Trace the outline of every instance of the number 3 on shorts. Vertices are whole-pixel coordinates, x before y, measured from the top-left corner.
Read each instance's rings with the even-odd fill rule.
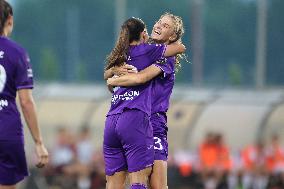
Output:
[[[0,66],[0,93],[2,93],[4,89],[6,82],[6,72],[3,66],[1,64]]]
[[[157,150],[163,150],[163,147],[161,143],[162,142],[160,138],[156,137],[154,137],[154,141],[155,145],[154,143],[154,149]]]

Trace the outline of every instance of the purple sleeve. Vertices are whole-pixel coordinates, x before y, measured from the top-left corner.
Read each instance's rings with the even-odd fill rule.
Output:
[[[166,50],[166,45],[162,44],[148,44],[147,47],[147,56],[150,58],[151,62],[156,62],[158,60],[163,58],[164,56],[164,54]]]
[[[15,83],[16,85],[17,90],[22,89],[32,89],[33,87],[33,74],[32,69],[30,63],[30,59],[27,53],[25,52],[24,52],[20,55],[16,69]]]
[[[168,75],[174,73],[175,69],[174,67],[175,59],[174,57],[168,57],[170,58],[165,58],[164,61],[157,61],[157,62],[152,65],[154,65],[158,67],[162,70],[164,76],[165,78],[167,74]]]

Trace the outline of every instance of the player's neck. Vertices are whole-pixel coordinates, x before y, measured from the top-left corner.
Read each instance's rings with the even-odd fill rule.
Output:
[[[138,45],[142,43],[142,41],[134,41],[129,44],[130,45],[134,45],[132,46],[137,45]]]
[[[10,33],[8,29],[6,28],[4,28],[3,33],[0,35],[3,37],[8,37]]]
[[[163,40],[151,39],[155,42],[153,43],[162,44],[169,45],[170,41],[168,40]]]

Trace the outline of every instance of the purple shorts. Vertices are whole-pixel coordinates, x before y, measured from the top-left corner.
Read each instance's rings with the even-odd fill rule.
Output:
[[[13,185],[19,182],[24,179],[24,177],[28,176],[28,172],[25,154],[23,141],[19,140],[14,140],[16,141],[0,141],[0,184],[3,185]]]
[[[168,157],[168,149],[167,134],[168,130],[167,123],[167,118],[165,113],[156,113],[151,115],[151,123],[153,128],[154,144],[154,150],[155,154],[154,156],[154,160],[160,160],[167,161]]]
[[[111,115],[107,117],[105,125],[103,146],[104,154],[105,165],[106,175],[110,176],[117,172],[121,171],[136,172],[144,169],[153,165],[154,160],[153,137],[153,132],[149,117],[147,114],[142,111],[135,109],[126,109],[122,114]]]

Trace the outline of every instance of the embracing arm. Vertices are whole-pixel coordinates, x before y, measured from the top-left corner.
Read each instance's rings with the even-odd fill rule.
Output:
[[[154,65],[152,65],[148,67],[141,71],[136,74],[129,74],[125,75],[115,78],[110,78],[107,80],[107,84],[109,85],[116,86],[124,86],[126,87],[131,86],[135,86],[143,84],[149,81],[160,74],[162,71],[160,68]]]
[[[105,70],[104,75],[104,79],[107,80],[109,78],[114,77],[112,76],[117,75],[119,76],[124,75],[130,73],[136,73],[135,67],[131,65],[125,64],[121,66],[115,66],[107,70]]]
[[[22,89],[18,91],[18,92],[20,103],[21,108],[25,119],[31,134],[35,143],[36,151],[39,160],[37,164],[37,167],[42,167],[46,164],[48,163],[48,153],[43,143],[42,138],[38,124],[38,122],[35,108],[35,104],[32,96],[32,92],[31,89]]]
[[[165,57],[174,56],[178,54],[183,53],[185,52],[186,48],[183,44],[179,42],[174,42],[176,43],[173,43],[169,45],[167,45],[166,50],[164,55]]]

